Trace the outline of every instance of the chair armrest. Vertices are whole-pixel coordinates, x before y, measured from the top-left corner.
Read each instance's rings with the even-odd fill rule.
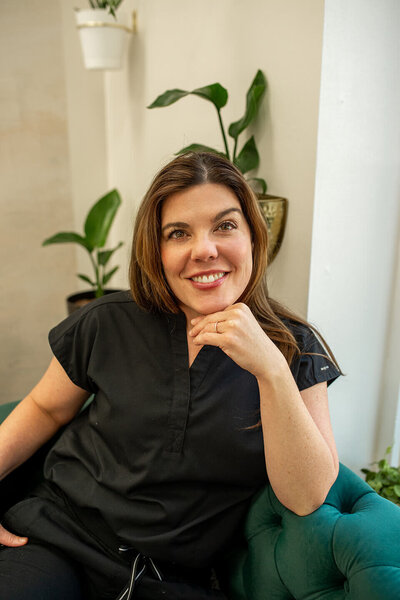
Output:
[[[0,423],[8,416],[17,405],[19,401],[14,401],[16,402],[12,402],[0,405]]]
[[[338,478],[332,487],[324,504],[312,514],[302,517],[297,516],[281,504],[269,486],[260,492],[255,498],[248,514],[242,546],[237,548],[226,565],[229,584],[229,599],[234,600],[275,600],[329,598],[345,598],[349,600],[398,600],[400,596],[400,508],[376,494],[363,480],[341,464]]]

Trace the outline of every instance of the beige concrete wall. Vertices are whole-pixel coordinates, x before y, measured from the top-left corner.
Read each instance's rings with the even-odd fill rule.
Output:
[[[138,34],[132,38],[127,65],[122,72],[109,72],[106,77],[107,119],[109,147],[109,183],[120,187],[125,200],[115,238],[130,238],[133,208],[138,204],[154,173],[179,149],[192,142],[200,142],[223,149],[215,109],[211,104],[194,97],[186,98],[167,108],[151,110],[145,109],[162,91],[176,87],[190,90],[210,83],[219,82],[229,90],[230,98],[222,113],[225,125],[241,117],[244,111],[246,91],[259,67],[268,78],[269,90],[258,119],[251,131],[256,137],[261,159],[258,174],[268,180],[270,192],[287,197],[290,204],[288,225],[284,244],[270,271],[271,290],[274,295],[302,314],[306,313],[308,286],[316,153],[323,21],[323,0],[315,0],[207,0],[197,3],[184,0],[126,0],[120,9],[136,8],[138,13]],[[240,145],[247,139],[242,133]],[[126,278],[121,276],[120,283],[124,285]]]
[[[106,187],[103,76],[97,73],[89,79],[81,64],[77,38],[69,47],[68,34],[63,19],[72,17],[72,2],[48,0],[3,0],[0,4],[0,52],[2,57],[0,75],[0,170],[1,192],[0,196],[1,282],[0,307],[0,404],[24,396],[41,376],[52,356],[47,341],[48,330],[65,316],[65,297],[80,287],[75,276],[82,252],[68,245],[41,248],[43,239],[61,230],[70,230],[82,227],[82,215]],[[69,10],[68,17],[62,12]]]
[[[69,175],[65,87],[63,63],[62,27],[59,4],[53,1],[8,0],[0,2],[0,53],[2,57],[0,79],[0,153],[1,209],[0,234],[2,249],[1,272],[0,321],[1,340],[0,349],[0,402],[10,401],[22,396],[37,381],[51,357],[46,337],[49,328],[62,314],[62,298],[72,286],[75,263],[72,247],[48,249],[40,247],[42,240],[61,229],[73,227],[73,219]]]

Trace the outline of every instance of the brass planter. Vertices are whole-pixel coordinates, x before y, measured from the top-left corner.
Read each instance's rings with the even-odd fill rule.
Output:
[[[267,225],[268,233],[268,265],[273,261],[279,250],[283,239],[287,219],[288,203],[287,199],[267,194],[257,193],[259,205]]]

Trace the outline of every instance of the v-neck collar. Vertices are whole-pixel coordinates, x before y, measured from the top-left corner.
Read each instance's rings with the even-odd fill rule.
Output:
[[[212,346],[202,346],[189,369],[189,358],[187,337],[186,318],[184,312],[176,314],[168,314],[167,318],[173,359],[174,377],[173,390],[168,422],[168,433],[165,451],[175,454],[181,454],[183,447],[190,405],[190,398],[194,396],[209,370],[216,348]]]

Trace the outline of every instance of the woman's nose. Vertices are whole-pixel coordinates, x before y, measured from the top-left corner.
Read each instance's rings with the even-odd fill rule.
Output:
[[[205,261],[214,259],[218,256],[218,252],[217,247],[214,241],[208,236],[200,236],[193,239],[191,255],[192,260],[201,260]]]

